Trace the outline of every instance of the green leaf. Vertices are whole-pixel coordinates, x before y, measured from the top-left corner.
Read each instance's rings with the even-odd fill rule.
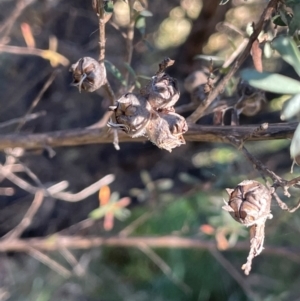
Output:
[[[146,31],[146,21],[145,17],[141,16],[138,16],[135,23],[135,27],[139,30],[142,36],[144,36]]]
[[[108,211],[108,207],[106,206],[103,206],[99,207],[95,209],[89,213],[89,217],[93,219],[99,219],[105,216],[105,215]]]
[[[143,79],[147,80],[151,80],[152,78],[148,76],[144,75],[137,75],[137,77]]]
[[[105,12],[110,14],[113,13],[114,9],[114,5],[113,1],[109,0],[110,1],[104,1],[104,8]]]
[[[280,94],[296,94],[300,93],[300,83],[297,81],[288,77],[278,74],[266,72],[261,73],[255,70],[251,69],[244,69],[241,73],[241,78],[249,82],[250,85],[254,87],[262,90]]]
[[[140,16],[147,17],[152,17],[153,16],[152,12],[151,12],[147,10],[142,10],[144,11],[140,11],[139,14]]]
[[[132,67],[126,62],[124,62],[124,64],[129,73],[131,74],[134,79],[136,78],[136,74]]]
[[[230,1],[228,0],[221,0],[219,4],[220,5],[224,5]]]
[[[298,49],[296,44],[292,38],[285,36],[278,36],[280,37],[274,39],[272,43],[272,47],[278,51],[284,60],[292,66],[300,77],[300,53]]]
[[[201,59],[207,61],[212,61],[218,64],[222,64],[224,63],[224,59],[223,58],[218,56],[204,55],[200,54],[202,55],[197,55],[192,59]]]
[[[137,89],[141,89],[141,83],[140,82],[136,80],[135,82],[135,86]]]
[[[148,50],[152,52],[152,50],[153,52],[155,48],[154,47],[147,39],[143,38],[142,41],[146,46],[148,49]]]
[[[173,187],[174,183],[173,180],[169,179],[160,179],[155,181],[157,183],[155,183],[157,187],[158,190],[163,191],[169,190]]]
[[[300,114],[300,94],[297,94],[285,102],[283,108],[282,112],[281,117],[282,120],[286,120],[291,119],[291,118]]]
[[[284,21],[280,15],[276,15],[273,19],[273,23],[278,26],[287,26],[287,25]]]
[[[289,33],[290,35],[294,35],[295,31],[300,29],[300,6],[299,2],[297,3],[289,5],[292,7],[293,11],[293,15],[292,19],[289,24]]]
[[[267,58],[271,58],[273,51],[273,50],[269,42],[266,42],[264,46],[263,52],[264,50],[264,56]]]
[[[300,155],[300,124],[298,124],[298,125],[295,132],[291,143],[290,150],[291,157],[294,159],[298,156]]]
[[[125,208],[120,208],[120,209],[115,211],[114,214],[114,218],[115,216],[118,220],[123,221],[126,219],[131,215],[131,211],[129,209]]]
[[[105,66],[106,68],[114,77],[120,81],[122,85],[126,87],[127,86],[126,81],[119,70],[119,69],[116,68],[110,61],[106,60],[105,61]]]

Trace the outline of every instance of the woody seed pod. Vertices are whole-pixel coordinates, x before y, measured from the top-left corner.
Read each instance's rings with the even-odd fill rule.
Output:
[[[145,88],[141,90],[141,95],[147,98],[152,108],[156,110],[169,110],[174,111],[173,107],[179,98],[180,94],[178,87],[177,80],[171,77],[167,74],[163,72],[164,73],[159,73],[155,76],[152,77],[152,79]]]
[[[188,129],[187,123],[183,117],[177,114],[172,112],[164,113],[165,112],[158,113],[154,112],[152,116],[151,120],[146,130],[147,135],[150,141],[154,143],[158,147],[162,149],[166,149],[167,151],[171,152],[173,148],[179,147],[180,145],[185,144],[185,141],[183,135]]]
[[[118,99],[116,107],[114,109],[117,124],[111,123],[107,124],[112,127],[121,129],[122,130],[132,137],[144,136],[146,132],[146,127],[150,119],[150,115],[151,107],[145,98],[139,95],[131,93],[127,93]]]
[[[88,57],[84,57],[79,59],[76,63],[71,66],[70,70],[73,74],[73,80],[72,85],[78,87],[79,91],[84,90],[88,92],[93,92],[101,87],[106,81],[106,70],[104,64],[100,64],[99,62],[92,58]]]
[[[235,189],[226,189],[230,197],[228,203],[222,208],[227,211],[228,211],[235,220],[247,226],[251,226],[259,223],[266,220],[268,218],[272,218],[272,214],[270,213],[271,197],[271,193],[265,186],[260,183],[256,181],[249,180],[245,180],[238,185]]]

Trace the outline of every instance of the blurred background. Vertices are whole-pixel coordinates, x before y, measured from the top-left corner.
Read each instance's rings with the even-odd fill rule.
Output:
[[[254,261],[251,276],[245,277],[240,268],[246,260],[249,249],[249,234],[247,229],[233,220],[222,208],[224,199],[228,199],[225,188],[232,188],[245,179],[261,180],[257,173],[239,151],[228,145],[216,143],[188,143],[170,153],[159,149],[149,142],[120,143],[121,150],[116,151],[112,144],[87,145],[54,149],[55,155],[51,157],[48,151],[8,150],[0,154],[1,167],[10,157],[23,168],[16,174],[30,185],[37,185],[28,170],[47,188],[64,180],[69,183],[68,191],[76,193],[109,174],[115,175],[114,182],[79,202],[68,202],[49,197],[45,198],[30,224],[22,234],[22,238],[45,238],[55,234],[108,237],[116,235],[123,237],[180,237],[201,242],[189,247],[176,245],[165,248],[150,248],[141,241],[131,248],[100,246],[83,250],[59,250],[45,253],[47,260],[33,254],[18,252],[0,253],[0,300],[23,301],[108,301],[112,300],[149,301],[205,300],[209,301],[230,300],[300,300],[299,237],[300,222],[299,213],[290,214],[282,211],[274,201],[272,205],[273,218],[266,223],[266,249]],[[110,104],[102,88],[94,93],[81,93],[70,85],[72,78],[68,68],[82,56],[99,57],[99,37],[98,20],[90,1],[68,0],[0,0],[0,7],[0,103],[0,135],[12,133],[39,133],[88,127],[100,120]],[[250,23],[257,21],[268,1],[250,0],[232,0],[220,7],[219,0],[138,0],[135,8],[147,11],[134,30],[132,69],[140,86],[146,83],[145,78],[153,76],[160,61],[167,56],[176,60],[169,73],[178,79],[181,92],[178,106],[190,103],[190,94],[185,90],[184,83],[187,76],[208,65],[207,55],[226,60],[246,38]],[[9,180],[0,172],[0,233],[3,237],[19,224],[35,196]],[[114,2],[114,12],[106,27],[106,63],[118,69],[122,75],[129,71],[124,62],[126,55],[125,33],[130,20],[128,2],[120,0]],[[249,151],[282,177],[288,179],[299,175],[299,168],[295,166],[294,175],[290,174],[289,140],[246,143]],[[280,111],[285,98],[278,95],[269,94],[261,112],[251,117],[241,116],[240,124],[259,124],[263,122],[279,122]],[[5,122],[24,116],[55,69],[59,71],[49,88],[43,93],[33,111],[43,116],[26,122],[21,128],[16,124],[1,126]],[[296,77],[295,72],[276,56],[263,59],[264,70],[284,73],[291,77]],[[108,72],[108,77],[116,96],[127,91],[115,72]],[[98,211],[107,201],[124,203],[116,212]],[[292,190],[292,197],[286,200],[289,205],[295,204],[299,196]],[[211,117],[200,119],[201,124],[211,124]],[[252,66],[249,59],[243,67]],[[238,73],[232,84],[238,81]]]

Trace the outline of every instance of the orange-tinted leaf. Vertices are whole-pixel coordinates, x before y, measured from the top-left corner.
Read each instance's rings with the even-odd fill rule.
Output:
[[[219,250],[224,250],[228,249],[229,245],[228,241],[223,231],[219,231],[217,232],[215,237],[217,242],[217,246]]]
[[[113,227],[114,223],[114,217],[113,213],[107,213],[104,218],[104,221],[103,226],[106,231],[110,231]]]
[[[125,197],[121,199],[117,202],[116,206],[120,208],[120,207],[124,207],[128,206],[131,202],[131,199],[129,197]]]
[[[22,23],[21,26],[21,30],[26,44],[28,48],[35,48],[35,39],[34,39],[30,25],[27,23]]]
[[[201,226],[200,225],[200,229],[204,234],[211,235],[215,233],[215,229],[210,225],[209,224],[205,224]]]
[[[42,50],[41,53],[41,57],[43,57],[45,59],[49,60],[52,67],[56,67],[60,64],[64,66],[68,66],[69,64],[69,60],[64,56],[54,51],[50,50]]]
[[[259,41],[257,40],[253,42],[251,50],[252,58],[255,69],[259,72],[261,72],[263,71],[262,60],[262,50],[260,48]]]
[[[111,195],[109,186],[103,186],[99,191],[99,200],[100,206],[106,205],[109,202],[110,198]]]

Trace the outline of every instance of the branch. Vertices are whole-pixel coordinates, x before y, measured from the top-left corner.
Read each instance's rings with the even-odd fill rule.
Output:
[[[110,143],[113,141],[113,137],[112,133],[107,133],[106,127],[105,129],[76,129],[51,132],[40,134],[16,134],[0,135],[0,150],[4,150],[8,148],[12,148],[19,147],[25,149],[43,149],[46,147],[56,147],[75,146],[91,144]],[[275,124],[270,124],[266,130],[255,133],[258,125],[232,126],[206,126],[191,124],[190,123],[188,132],[184,134],[184,138],[188,141],[199,142],[215,142],[230,143],[228,139],[229,136],[242,141],[247,137],[247,141],[257,141],[281,139],[287,139],[292,137],[298,123],[277,123]],[[119,132],[119,136],[120,142],[137,142],[146,141],[146,137],[134,138],[134,139],[122,132]]]
[[[251,50],[253,44],[257,39],[262,29],[265,22],[271,17],[272,13],[276,8],[280,0],[271,0],[261,16],[259,21],[255,26],[252,35],[250,36],[249,41],[246,47],[239,57],[235,60],[234,64],[226,75],[218,84],[214,90],[210,93],[205,102],[205,104],[201,104],[187,119],[188,122],[194,123],[200,118],[201,118],[203,113],[206,109],[213,101],[224,89],[227,84],[231,78],[241,66],[248,56]]]
[[[42,204],[44,197],[43,192],[40,190],[36,192],[34,199],[31,205],[21,221],[15,228],[5,235],[5,239],[12,240],[20,237],[24,232],[30,225],[36,213]]]
[[[20,252],[26,252],[33,248],[39,251],[54,251],[62,249],[60,248],[77,249],[88,249],[101,246],[118,247],[134,247],[138,248],[142,243],[152,248],[170,248],[191,249],[214,250],[218,247],[214,241],[208,241],[192,238],[187,238],[175,236],[149,237],[121,237],[117,236],[107,237],[97,237],[93,236],[89,237],[84,236],[66,236],[54,235],[49,237],[43,238],[20,239],[10,240],[4,240],[0,241],[0,252],[9,252],[13,251]],[[297,263],[300,263],[300,249],[295,249],[291,250],[283,247],[267,246],[263,253],[278,256],[283,256]],[[239,242],[232,248],[226,251],[247,251],[249,248],[249,242]]]

